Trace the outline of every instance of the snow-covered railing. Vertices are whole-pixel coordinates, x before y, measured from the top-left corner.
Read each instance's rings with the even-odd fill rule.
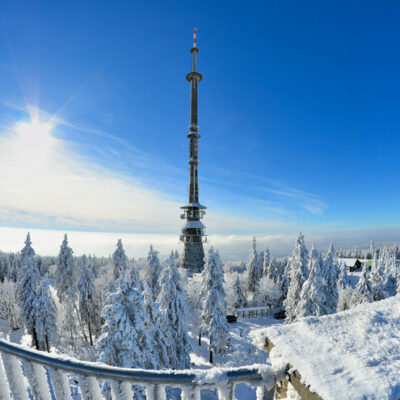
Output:
[[[214,368],[207,370],[158,371],[122,368],[113,367],[100,363],[81,361],[64,356],[48,354],[15,344],[0,339],[0,399],[11,400],[11,399],[26,400],[30,398],[29,393],[35,399],[41,400],[64,399],[73,400],[70,383],[73,382],[74,389],[80,392],[82,400],[102,400],[101,385],[106,381],[110,382],[113,399],[118,400],[132,399],[132,384],[141,385],[146,389],[146,398],[153,400],[164,400],[166,396],[166,386],[182,388],[182,399],[200,400],[200,390],[205,389],[216,388],[219,399],[234,399],[235,386],[239,383],[246,383],[257,387],[257,399],[272,400],[274,395],[274,375],[271,367],[260,365],[225,369],[221,368]]]
[[[258,307],[240,308],[236,310],[238,317],[243,317],[241,318],[249,317],[253,317],[266,316],[270,314],[271,314],[272,305],[267,305],[269,306]]]

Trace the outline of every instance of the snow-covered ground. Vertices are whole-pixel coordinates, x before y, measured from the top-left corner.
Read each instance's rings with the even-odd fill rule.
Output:
[[[239,318],[237,322],[229,324],[231,336],[231,348],[227,355],[223,357],[216,355],[214,357],[214,362],[211,366],[209,362],[208,339],[203,337],[202,342],[202,346],[198,346],[198,337],[191,335],[193,352],[191,354],[191,360],[194,368],[210,368],[214,366],[223,366],[227,367],[242,366],[257,363],[265,363],[269,355],[259,347],[254,344],[250,336],[250,331],[282,323],[282,320],[277,320],[270,316],[257,318]]]
[[[271,352],[269,360],[274,368],[290,362],[300,373],[304,381],[325,400],[348,399],[379,399],[396,400],[400,398],[400,382],[399,378],[400,362],[400,295],[376,302],[364,304],[347,311],[317,318],[311,317],[290,325],[276,325],[254,331],[251,334],[257,344],[262,346],[267,336],[275,346]]]

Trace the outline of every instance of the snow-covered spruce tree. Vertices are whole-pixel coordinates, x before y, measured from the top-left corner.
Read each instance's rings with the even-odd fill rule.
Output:
[[[57,295],[61,304],[64,301],[66,292],[69,291],[71,295],[71,291],[68,289],[74,286],[76,282],[76,271],[75,262],[73,256],[73,251],[68,245],[68,238],[66,233],[64,239],[60,247],[60,251],[57,260],[57,264],[55,280],[55,286],[57,290]]]
[[[34,305],[35,299],[37,295],[40,283],[40,276],[35,257],[31,255],[23,257],[18,276],[17,298],[21,311],[21,315],[25,326],[29,333],[32,335],[33,343],[36,349],[40,350],[38,337],[32,312]]]
[[[272,281],[277,282],[278,280],[282,280],[282,276],[284,273],[284,268],[281,264],[281,262],[274,258],[269,261],[269,264],[267,268],[266,273],[264,276],[268,276]]]
[[[270,252],[268,248],[267,248],[264,253],[263,262],[263,276],[270,276],[270,262],[271,264]]]
[[[38,269],[39,269],[40,274],[42,277],[46,276],[49,272],[49,268],[48,264],[46,264],[40,256],[37,256]]]
[[[20,263],[19,261],[19,257],[15,254],[10,252],[9,257],[8,277],[9,280],[13,282],[17,282],[17,277]]]
[[[396,295],[400,295],[400,273],[398,273],[396,277]]]
[[[317,252],[314,243],[309,255],[309,261],[308,265],[309,275],[307,279],[303,284],[296,312],[296,318],[310,316],[319,316],[332,313],[332,309],[328,308],[328,303],[325,290],[329,276],[323,269],[323,263],[321,255]]]
[[[290,273],[290,266],[289,262],[286,258],[285,260],[278,262],[277,266],[278,276],[278,281],[280,285],[282,294],[282,300],[286,299],[290,282],[289,271]]]
[[[143,294],[145,310],[149,318],[147,327],[148,333],[151,339],[152,345],[152,349],[153,357],[155,361],[154,369],[160,369],[169,368],[169,361],[167,347],[167,340],[160,326],[160,315],[158,307],[158,303],[154,302],[152,293],[151,289],[145,281]]]
[[[153,368],[155,365],[152,352],[153,343],[151,341],[147,331],[147,327],[149,323],[145,310],[143,298],[135,283],[131,278],[135,276],[127,271],[123,271],[116,287],[116,292],[108,294],[102,312],[102,316],[104,320],[101,331],[102,332],[97,342],[97,347],[99,351],[99,361],[115,366],[131,368]]]
[[[384,268],[384,294],[385,298],[393,296],[396,294],[396,277],[398,272],[397,270],[396,255],[394,250],[386,248],[385,255],[381,258],[383,258]]]
[[[28,231],[27,235],[24,248],[21,250],[20,255],[21,262],[23,262],[24,258],[30,258],[35,256],[36,255],[34,249],[32,248],[32,244],[30,236],[30,234]]]
[[[160,281],[159,283],[161,272],[161,265],[158,256],[158,252],[154,250],[151,244],[150,250],[147,256],[146,265],[144,275],[144,280],[149,286],[152,292],[154,302],[157,298],[160,290]],[[174,257],[175,259],[175,252]]]
[[[346,310],[350,308],[351,304],[352,288],[351,288],[347,272],[347,265],[343,262],[339,262],[339,276],[337,284],[338,296],[338,301],[336,309],[337,312]]]
[[[253,294],[256,289],[257,285],[257,283],[262,273],[262,271],[260,271],[260,266],[259,259],[256,248],[256,238],[254,237],[253,239],[252,246],[247,265],[248,275],[248,283],[247,288],[249,292],[253,292]]]
[[[374,301],[373,294],[373,289],[370,280],[369,273],[367,268],[363,268],[361,276],[353,292],[352,297],[352,307],[364,303],[369,303]]]
[[[339,272],[338,261],[336,257],[336,253],[332,242],[330,244],[328,251],[325,258],[323,260],[323,273],[326,277],[326,281],[325,294],[326,299],[327,313],[332,313],[336,312],[338,301],[338,293],[337,284],[339,276]]]
[[[114,252],[112,257],[113,259],[113,276],[115,282],[121,275],[122,277],[123,272],[127,270],[128,268],[128,259],[123,248],[122,241],[121,239],[118,239],[117,246],[116,250]]]
[[[93,336],[98,334],[100,327],[100,322],[101,302],[95,286],[95,278],[93,272],[89,268],[86,255],[83,255],[81,259],[80,273],[81,275],[77,285],[79,301],[79,313],[81,318],[82,324],[87,326],[90,344],[93,345]]]
[[[246,307],[247,303],[247,302],[242,289],[242,284],[239,277],[239,274],[237,274],[235,281],[233,285],[233,302],[232,306],[236,308],[241,308]]]
[[[21,316],[21,312],[19,304],[16,297],[17,287],[16,283],[6,278],[2,284],[0,284],[0,319],[8,320],[10,329],[13,330],[17,330],[23,326],[23,322]]]
[[[0,283],[4,282],[4,281],[8,275],[9,264],[8,260],[8,256],[4,253],[0,252]]]
[[[308,277],[308,272],[307,267],[308,257],[307,250],[304,243],[304,236],[300,233],[297,239],[292,258],[287,268],[290,281],[286,298],[284,301],[284,305],[286,314],[286,322],[288,323],[293,322],[296,318],[297,307],[303,284]]]
[[[381,259],[377,259],[376,252],[372,263],[371,274],[371,282],[373,294],[374,301],[382,300],[385,296],[385,280],[384,267]]]
[[[226,310],[227,306],[226,299],[226,293],[223,285],[224,281],[223,268],[218,252],[211,247],[208,252],[206,263],[202,275],[202,293],[205,297],[203,303],[203,309],[201,317],[202,321],[202,332],[209,336],[210,346],[210,362],[212,362],[212,352],[222,355],[225,354],[227,348],[230,342],[229,327],[226,318]]]
[[[161,288],[158,299],[160,314],[160,326],[166,337],[169,360],[169,367],[175,369],[183,369],[190,368],[190,355],[191,347],[189,339],[187,322],[188,318],[188,310],[186,302],[186,295],[182,284],[180,275],[173,256],[169,256],[163,265],[163,268],[160,281],[161,283]]]
[[[253,306],[258,307],[269,306],[273,309],[279,308],[281,305],[282,294],[281,289],[279,283],[274,282],[269,276],[263,276],[259,282],[258,282],[256,291],[253,298]]]
[[[38,342],[40,350],[46,350],[50,353],[50,346],[57,334],[57,310],[54,301],[50,295],[48,284],[42,281],[33,302],[30,317],[31,321],[31,325],[35,327]]]

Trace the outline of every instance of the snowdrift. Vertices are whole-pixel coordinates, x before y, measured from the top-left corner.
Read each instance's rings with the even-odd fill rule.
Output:
[[[383,399],[396,400],[400,398],[400,295],[382,301],[361,305],[353,309],[336,314],[320,317],[309,317],[289,325],[277,325],[253,331],[250,335],[258,345],[263,346],[267,337],[274,345],[270,353],[270,361],[273,368],[277,369],[288,363],[300,372],[304,383],[325,400],[350,399]]]

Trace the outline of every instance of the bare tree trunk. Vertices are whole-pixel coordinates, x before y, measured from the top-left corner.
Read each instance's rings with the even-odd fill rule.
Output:
[[[201,338],[202,340],[201,335],[201,329],[199,330],[198,341],[198,345],[201,346],[202,344]]]
[[[91,328],[90,318],[88,322],[89,337],[90,341],[90,345],[94,346],[93,345],[92,335]]]
[[[36,329],[34,327],[32,330],[32,334],[34,346],[35,346],[37,350],[40,350],[39,345]]]
[[[45,340],[47,351],[48,352],[50,353],[49,346],[49,342],[48,337],[49,336],[45,335]]]
[[[85,332],[84,328],[83,323],[80,317],[80,314],[76,306],[76,304],[74,304],[74,308],[78,318],[79,324],[80,327],[85,341],[88,342],[88,339],[85,333]]]

